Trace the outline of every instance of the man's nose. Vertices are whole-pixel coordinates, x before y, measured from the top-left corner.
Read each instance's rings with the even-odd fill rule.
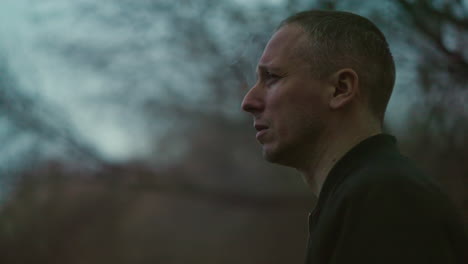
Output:
[[[264,106],[264,102],[261,93],[260,93],[258,85],[254,85],[248,92],[245,96],[242,102],[241,107],[243,111],[253,114],[263,111]]]

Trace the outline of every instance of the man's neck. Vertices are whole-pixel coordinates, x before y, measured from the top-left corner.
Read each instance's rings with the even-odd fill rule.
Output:
[[[308,166],[303,169],[298,169],[314,194],[318,197],[322,187],[328,175],[337,162],[351,149],[365,139],[383,132],[379,128],[375,128],[371,130],[354,133],[338,133],[338,135],[328,134],[328,136],[322,140],[320,145],[317,146],[315,158],[317,159],[311,161]]]

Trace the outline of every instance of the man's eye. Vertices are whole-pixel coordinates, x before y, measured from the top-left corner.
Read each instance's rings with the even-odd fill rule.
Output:
[[[270,72],[266,72],[267,78],[270,79],[278,79],[281,77],[278,75]]]

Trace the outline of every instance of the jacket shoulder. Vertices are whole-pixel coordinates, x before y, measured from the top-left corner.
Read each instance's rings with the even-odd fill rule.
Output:
[[[440,213],[446,210],[453,205],[448,196],[434,179],[428,176],[411,161],[407,158],[403,156],[391,155],[393,156],[381,157],[377,158],[345,176],[341,183],[338,184],[332,192],[335,201],[343,200],[350,201],[366,200],[366,202],[384,203],[387,201],[396,207],[403,206],[422,209],[427,212]]]
[[[427,175],[410,160],[403,156],[389,155],[373,159],[359,168],[345,176],[341,184],[340,183],[342,191],[350,192],[357,191],[364,191],[375,188],[390,188],[394,189],[409,188],[416,192],[439,193],[443,192],[435,180]]]

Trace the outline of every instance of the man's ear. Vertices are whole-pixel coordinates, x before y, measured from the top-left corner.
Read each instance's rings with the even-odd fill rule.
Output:
[[[348,104],[358,96],[359,92],[359,79],[357,74],[354,70],[349,68],[345,68],[338,71],[331,75],[331,82],[334,87],[334,92],[330,100],[329,105],[331,109],[338,109]]]

